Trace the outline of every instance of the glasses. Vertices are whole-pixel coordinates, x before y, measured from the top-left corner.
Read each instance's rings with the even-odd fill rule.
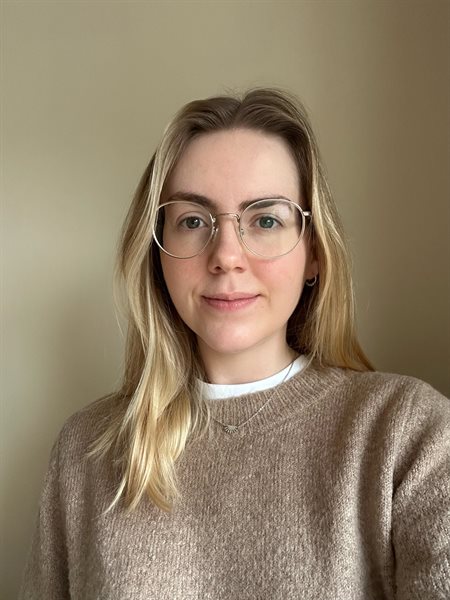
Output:
[[[305,211],[297,204],[291,201],[282,199],[266,199],[252,202],[240,213],[220,213],[213,216],[203,205],[189,201],[170,201],[159,206],[153,232],[154,240],[165,253],[175,258],[184,259],[192,258],[202,253],[212,239],[213,240],[219,228],[218,217],[228,216],[236,219],[239,238],[243,245],[253,254],[268,259],[282,256],[292,251],[302,238],[306,227],[306,220],[312,218],[311,211]]]

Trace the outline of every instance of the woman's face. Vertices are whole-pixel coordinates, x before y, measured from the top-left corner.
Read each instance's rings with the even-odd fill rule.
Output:
[[[317,274],[317,262],[313,257],[305,237],[291,252],[281,257],[267,260],[250,253],[239,241],[235,218],[221,216],[219,220],[219,231],[200,256],[187,259],[176,259],[160,251],[163,273],[173,303],[181,318],[196,335],[202,357],[213,355],[219,358],[230,354],[247,356],[252,352],[269,360],[287,347],[286,340],[287,322],[299,300],[305,281]],[[235,129],[202,135],[192,141],[181,157],[165,186],[161,201],[166,202],[183,193],[195,194],[209,199],[213,207],[211,213],[239,213],[241,203],[262,198],[286,198],[301,205],[299,177],[295,163],[284,140],[278,137],[247,129]]]

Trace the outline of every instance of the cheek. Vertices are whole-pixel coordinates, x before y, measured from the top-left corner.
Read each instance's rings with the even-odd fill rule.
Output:
[[[170,295],[173,299],[177,295],[178,289],[184,280],[184,278],[180,276],[179,267],[173,260],[162,257],[161,260],[162,269],[164,280],[169,291]]]
[[[185,261],[171,258],[166,255],[161,255],[161,263],[164,280],[172,300],[176,307],[183,300],[187,300],[189,292],[194,285],[196,278],[196,272],[195,265],[190,261]]]
[[[306,251],[301,246],[296,252],[283,257],[278,261],[266,264],[266,268],[263,272],[268,283],[270,282],[271,287],[278,290],[280,294],[286,294],[286,298],[299,297],[304,285],[305,277]]]

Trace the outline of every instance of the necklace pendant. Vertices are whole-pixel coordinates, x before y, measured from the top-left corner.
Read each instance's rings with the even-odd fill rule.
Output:
[[[229,434],[235,433],[238,429],[238,427],[239,426],[226,424],[226,425],[223,426],[224,431]]]

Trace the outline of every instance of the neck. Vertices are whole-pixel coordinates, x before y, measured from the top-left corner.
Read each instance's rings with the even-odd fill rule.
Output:
[[[297,358],[298,354],[286,344],[279,348],[268,353],[266,348],[248,350],[248,351],[231,354],[218,353],[209,348],[203,347],[199,341],[199,350],[206,372],[208,382],[223,385],[248,383],[266,378],[279,372],[289,365]]]

